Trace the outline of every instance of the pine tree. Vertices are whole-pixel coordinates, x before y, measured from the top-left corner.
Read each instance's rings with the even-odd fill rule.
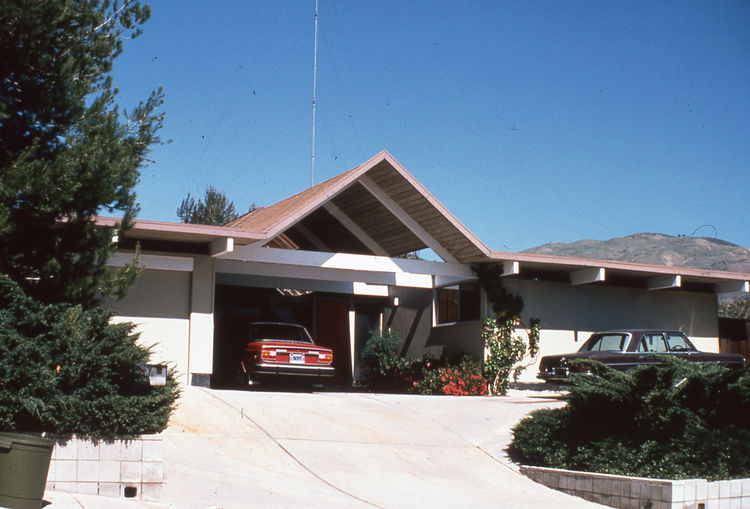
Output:
[[[4,0],[0,9],[0,195],[0,274],[7,274],[29,294],[44,302],[76,302],[89,305],[111,292],[121,293],[122,289],[107,284],[113,277],[104,265],[114,249],[113,235],[129,227],[137,212],[134,190],[149,147],[158,140],[156,133],[163,119],[156,111],[163,101],[160,89],[130,111],[121,111],[115,103],[116,93],[110,73],[114,58],[123,51],[123,37],[139,35],[139,27],[149,16],[151,10],[135,1],[114,2],[95,0]],[[93,216],[104,213],[121,215],[122,221],[117,229],[93,228]]]
[[[214,225],[223,225],[239,217],[235,210],[233,202],[229,201],[224,193],[218,192],[214,186],[209,186],[206,190],[204,199],[196,202],[190,193],[182,201],[177,211],[177,215],[183,223]],[[254,210],[254,204],[250,210]]]
[[[139,34],[139,28],[151,11],[136,1],[82,0],[3,0],[0,9],[0,236],[0,429],[74,434],[99,438],[157,432],[165,428],[179,392],[171,372],[166,385],[153,387],[135,368],[149,359],[149,350],[139,346],[133,324],[111,324],[112,312],[100,306],[101,299],[120,296],[137,275],[133,265],[117,272],[105,266],[115,247],[111,239],[129,227],[137,211],[134,189],[149,147],[156,142],[162,116],[156,112],[163,100],[160,90],[129,112],[119,110],[111,76],[113,59],[122,51],[122,38]],[[95,214],[122,214],[118,228],[99,228],[94,225]]]

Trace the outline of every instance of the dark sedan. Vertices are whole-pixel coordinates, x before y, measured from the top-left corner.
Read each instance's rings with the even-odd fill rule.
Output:
[[[594,333],[581,347],[578,352],[567,354],[546,356],[541,359],[538,378],[547,381],[564,381],[576,372],[569,362],[576,359],[588,359],[601,362],[612,368],[622,371],[626,371],[641,365],[652,364],[659,364],[658,355],[669,355],[693,362],[716,363],[730,367],[743,368],[746,362],[742,355],[730,353],[714,353],[698,351],[690,341],[682,332],[658,330],[619,330]]]

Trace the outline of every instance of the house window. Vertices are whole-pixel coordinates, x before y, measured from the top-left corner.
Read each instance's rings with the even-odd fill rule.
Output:
[[[450,323],[468,321],[479,320],[481,313],[481,299],[479,286],[475,283],[467,283],[458,285],[440,288],[436,292],[436,320],[438,324]]]

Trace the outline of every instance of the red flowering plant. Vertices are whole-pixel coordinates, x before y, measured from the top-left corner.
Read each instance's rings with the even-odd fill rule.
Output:
[[[444,384],[442,388],[442,394],[463,396],[466,395],[485,395],[489,392],[487,382],[482,375],[480,363],[467,356],[463,356],[457,367],[442,368],[440,380]]]

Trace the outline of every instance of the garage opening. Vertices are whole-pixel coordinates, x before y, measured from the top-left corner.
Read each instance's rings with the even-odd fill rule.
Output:
[[[377,299],[347,295],[299,290],[217,285],[215,296],[214,325],[214,360],[211,387],[230,387],[235,385],[234,373],[239,345],[248,335],[249,323],[263,321],[292,323],[305,326],[312,335],[316,343],[333,349],[336,376],[326,379],[326,385],[350,387],[359,368],[359,355],[371,329],[379,327],[386,298]]]

